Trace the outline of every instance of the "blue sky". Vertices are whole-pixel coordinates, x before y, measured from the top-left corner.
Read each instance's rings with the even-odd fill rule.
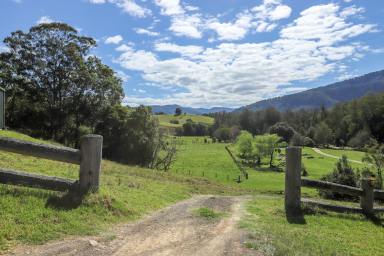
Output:
[[[300,91],[383,69],[384,45],[384,0],[314,0],[308,1],[296,0],[94,0],[0,0],[0,39],[6,38],[14,30],[27,30],[32,26],[42,22],[58,21],[67,23],[79,30],[81,34],[95,38],[99,45],[91,52],[113,68],[124,81],[125,105],[147,104],[179,104],[184,106],[205,107],[220,106],[237,107],[264,99]],[[6,51],[4,44],[0,43],[0,51]]]

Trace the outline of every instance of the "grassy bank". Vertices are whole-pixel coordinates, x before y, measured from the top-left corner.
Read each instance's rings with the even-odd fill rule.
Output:
[[[75,202],[63,193],[6,185],[0,185],[0,251],[19,243],[41,243],[68,235],[77,235],[94,234],[109,227],[113,223],[135,220],[147,213],[161,208],[197,193],[212,194],[237,194],[241,192],[235,187],[226,186],[199,178],[177,176],[152,170],[118,164],[110,161],[102,161],[101,190],[98,194],[87,196],[81,203]],[[79,166],[5,152],[0,152],[0,167],[9,168],[48,175],[77,179]],[[0,134],[37,142],[50,143],[33,139],[21,134],[7,131]]]
[[[357,214],[340,214],[323,211],[319,212],[314,211],[305,215],[305,224],[291,224],[287,222],[285,215],[283,199],[278,197],[256,196],[247,206],[248,216],[242,221],[241,226],[250,232],[246,245],[251,248],[264,252],[265,255],[358,255],[363,256],[380,255],[384,255],[384,235],[383,228],[384,216],[381,216],[381,223],[375,223],[366,219],[363,215]]]

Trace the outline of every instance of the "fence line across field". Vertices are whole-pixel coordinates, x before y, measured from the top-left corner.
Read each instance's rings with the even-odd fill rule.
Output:
[[[80,150],[70,148],[31,142],[5,137],[0,137],[0,150],[26,155],[58,161],[80,165],[79,176],[79,180],[74,180],[56,177],[47,176],[14,170],[5,169],[0,167],[0,183],[7,184],[39,188],[60,191],[77,191],[83,193],[90,191],[94,192],[98,190],[100,177],[102,153],[103,136],[90,134],[82,137],[80,140]]]
[[[301,177],[301,147],[288,147],[286,150],[286,161],[285,184],[285,209],[288,216],[295,217],[302,215],[302,204],[314,206],[338,212],[348,212],[363,213],[367,215],[372,215],[377,212],[384,212],[384,208],[374,207],[374,200],[379,199],[384,200],[384,190],[375,190],[373,186],[373,180],[365,178],[361,180],[361,188],[347,186],[335,183],[309,179]],[[301,199],[301,188],[302,186],[324,190],[328,190],[354,196],[360,197],[360,207],[353,207],[333,204],[311,199]]]

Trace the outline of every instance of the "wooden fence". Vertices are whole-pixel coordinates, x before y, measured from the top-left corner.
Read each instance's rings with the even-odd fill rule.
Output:
[[[361,188],[347,186],[329,182],[309,179],[305,178],[301,178],[301,147],[288,147],[286,150],[286,162],[285,185],[285,209],[287,214],[291,216],[298,216],[302,215],[301,206],[303,203],[309,205],[338,212],[349,212],[362,213],[368,215],[373,215],[374,213],[384,211],[384,208],[374,207],[374,200],[379,199],[384,200],[384,190],[375,190],[373,187],[373,180],[369,179],[361,179]],[[353,207],[337,205],[310,199],[301,199],[301,188],[302,186],[324,190],[328,190],[358,197],[360,197],[360,207]]]
[[[58,161],[80,165],[79,180],[74,180],[55,177],[47,176],[0,168],[0,183],[25,186],[60,191],[74,191],[84,193],[90,191],[94,192],[98,190],[101,167],[102,151],[103,137],[99,135],[86,135],[81,138],[80,145],[80,150],[69,148],[23,141],[21,140],[4,137],[0,137],[0,150],[26,155]]]
[[[241,173],[245,178],[246,179],[248,179],[248,174],[241,164],[241,163],[238,162],[236,158],[228,147],[229,146],[225,146],[225,148],[229,154],[233,161],[236,165],[240,171]],[[238,182],[241,182],[241,179],[239,175],[238,180]]]

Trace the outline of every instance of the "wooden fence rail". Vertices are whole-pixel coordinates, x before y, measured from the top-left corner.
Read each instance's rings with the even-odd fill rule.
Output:
[[[301,147],[288,147],[286,150],[286,163],[285,186],[285,209],[288,216],[298,216],[302,214],[301,207],[301,203],[339,212],[359,212],[368,215],[374,214],[375,212],[384,211],[384,208],[374,208],[374,199],[384,199],[384,190],[374,190],[373,185],[373,181],[370,179],[361,179],[361,188],[354,187],[323,181],[307,179],[308,178],[301,178]],[[302,186],[324,190],[328,190],[344,194],[360,197],[360,208],[332,204],[309,199],[301,199],[301,188]]]
[[[363,195],[363,190],[360,188],[343,185],[340,184],[323,181],[307,179],[305,178],[301,178],[301,186],[309,187],[324,190],[329,190],[343,194],[345,194],[358,197]]]
[[[82,136],[80,143],[80,150],[69,148],[30,142],[4,137],[0,137],[0,150],[43,158],[58,161],[80,165],[79,177],[79,181],[67,179],[40,175],[13,170],[4,169],[0,168],[0,183],[40,188],[59,191],[65,191],[72,190],[84,193],[91,191],[97,191],[99,187],[99,178],[101,169],[102,147],[103,137],[99,135],[91,135]]]
[[[236,165],[245,178],[248,179],[248,174],[242,166],[237,160],[236,158],[228,147],[229,146],[225,146],[225,148],[229,154],[233,161]]]

